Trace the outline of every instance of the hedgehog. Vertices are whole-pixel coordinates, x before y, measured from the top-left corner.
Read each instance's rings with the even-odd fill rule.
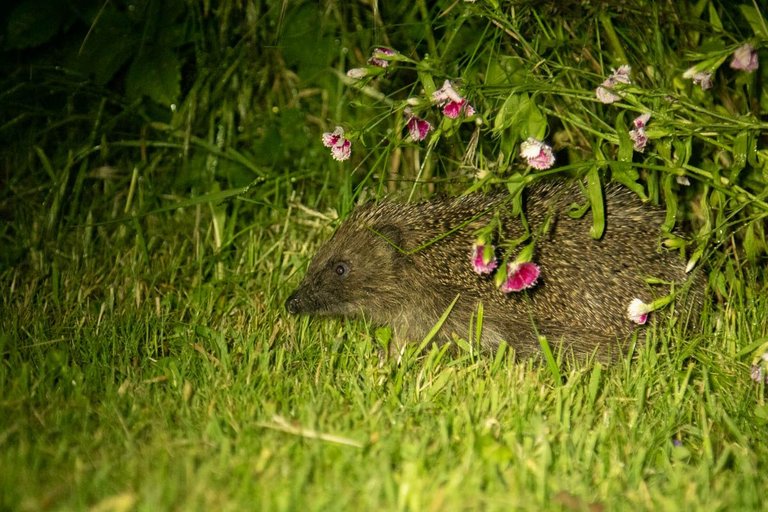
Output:
[[[670,288],[657,283],[670,283],[675,291],[675,304],[651,315],[653,321],[674,315],[689,330],[701,308],[703,279],[694,272],[692,278],[679,254],[661,247],[664,210],[644,203],[625,187],[609,183],[603,190],[607,224],[599,240],[591,237],[592,217],[568,215],[573,205],[586,202],[582,183],[557,181],[527,186],[523,201],[524,222],[513,210],[509,192],[474,193],[458,197],[445,197],[417,203],[373,202],[357,207],[314,256],[299,287],[286,301],[286,309],[293,314],[366,318],[375,325],[390,325],[393,336],[392,353],[402,349],[408,343],[421,343],[447,313],[433,339],[438,344],[475,338],[478,308],[482,304],[481,336],[476,340],[485,351],[493,352],[504,342],[521,358],[541,354],[542,335],[551,347],[581,358],[593,357],[607,362],[627,352],[633,339],[643,340],[645,328],[628,317],[628,306],[639,298],[645,305],[670,294]],[[533,259],[541,270],[534,287],[519,292],[501,293],[495,276],[478,274],[470,263],[470,251],[479,231],[495,218],[501,220],[493,244],[500,249],[508,241],[533,237]],[[499,253],[497,257],[511,259],[512,255]]]

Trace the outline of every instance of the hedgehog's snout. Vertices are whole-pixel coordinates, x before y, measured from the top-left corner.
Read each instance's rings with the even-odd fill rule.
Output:
[[[303,305],[304,301],[301,292],[301,288],[289,296],[285,303],[285,307],[287,311],[291,314],[299,314],[305,309]]]

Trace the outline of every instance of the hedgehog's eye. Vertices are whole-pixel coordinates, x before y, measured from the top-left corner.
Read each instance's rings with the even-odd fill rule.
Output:
[[[346,263],[342,262],[340,262],[335,265],[334,270],[335,274],[339,277],[345,277],[348,275],[349,271],[349,267]]]

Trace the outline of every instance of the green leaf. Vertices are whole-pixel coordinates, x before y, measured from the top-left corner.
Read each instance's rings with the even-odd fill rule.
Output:
[[[605,225],[605,214],[602,190],[602,186],[597,166],[593,166],[587,175],[587,188],[592,212],[593,224],[589,234],[595,239],[600,239],[604,233]]]
[[[392,340],[392,336],[391,327],[387,326],[377,328],[374,332],[374,338],[379,347],[384,350],[388,350],[390,343]]]
[[[768,39],[768,28],[766,25],[765,20],[759,11],[752,5],[747,4],[743,4],[739,6],[742,14],[752,29],[755,35],[763,40]]]
[[[709,20],[713,28],[717,29],[717,31],[722,31],[723,27],[722,22],[718,14],[715,6],[713,3],[709,3]]]
[[[67,2],[59,0],[27,0],[16,7],[9,16],[7,26],[7,47],[14,49],[22,49],[37,46],[47,42],[60,31],[67,18],[68,12]]]
[[[762,404],[764,405],[759,405],[755,407],[754,414],[755,412],[755,417],[758,421],[758,424],[764,425],[768,424],[768,405]]]
[[[591,373],[588,386],[588,391],[586,405],[591,408],[596,402],[598,394],[600,388],[602,372],[602,368],[601,363],[597,362],[594,367]]]
[[[625,122],[624,123],[625,112],[621,111],[617,116],[615,126],[616,131],[619,141],[619,145],[618,158],[619,162],[632,162],[634,150],[633,143],[629,135],[629,130]]]
[[[129,98],[134,99],[147,96],[157,103],[168,106],[176,102],[180,94],[181,70],[181,65],[176,55],[170,48],[152,48],[148,47],[134,60],[129,69],[126,79],[126,91]]]
[[[87,36],[82,43],[80,50],[73,59],[72,66],[85,74],[93,75],[96,82],[101,85],[106,84],[126,63],[137,51],[141,32],[136,30],[126,15],[117,11],[112,5],[108,5],[93,20]]]
[[[475,344],[479,346],[482,340],[484,310],[482,302],[479,302],[477,308],[475,322],[475,329],[474,336],[473,340]]]
[[[656,141],[655,147],[656,151],[665,161],[668,165],[672,165],[672,143],[671,138],[665,138],[660,140]]]
[[[662,229],[667,232],[672,232],[674,227],[677,215],[678,207],[677,195],[674,193],[672,185],[675,179],[674,174],[666,174],[663,179],[663,184],[664,196],[666,204],[666,215],[664,223],[662,225]]]
[[[541,140],[546,133],[547,125],[546,117],[527,94],[512,93],[507,98],[494,119],[494,131],[497,133],[507,129],[511,130],[512,134],[517,136],[517,140],[523,140],[529,137],[534,137]]]
[[[518,216],[522,214],[523,190],[528,181],[524,179],[521,175],[515,174],[505,183],[512,199],[511,209],[513,216]]]
[[[508,87],[515,84],[522,83],[530,79],[530,75],[526,68],[522,65],[523,61],[516,57],[499,55],[498,58],[493,59],[489,62],[487,71],[485,77],[484,84],[489,87],[497,86],[500,87]]]
[[[558,384],[562,384],[562,377],[559,366],[555,358],[550,345],[546,337],[542,335],[538,335],[538,341],[545,359],[547,367],[554,381]]]
[[[520,99],[520,95],[516,93],[511,93],[507,98],[499,109],[494,121],[493,131],[499,132],[507,128],[511,127],[514,121],[514,114],[519,111]]]
[[[570,205],[567,213],[570,218],[574,219],[578,219],[583,217],[589,209],[590,205],[589,201],[587,201],[582,205],[578,203],[573,203]]]
[[[417,75],[425,91],[425,95],[429,98],[431,98],[433,93],[436,91],[436,88],[432,74],[430,72],[421,70],[417,66]]]
[[[766,246],[765,237],[761,223],[749,223],[746,228],[743,243],[747,259],[754,265],[758,263],[761,255],[764,254]]]
[[[457,294],[449,306],[445,310],[442,314],[438,321],[424,338],[421,342],[415,353],[422,353],[432,340],[437,334],[449,315],[459,298],[460,298],[461,294]]]
[[[615,127],[619,141],[618,160],[609,162],[613,180],[623,184],[639,196],[646,202],[647,196],[642,185],[637,182],[639,178],[639,174],[632,164],[634,152],[634,145],[629,135],[629,131],[624,121],[624,113],[622,110],[617,117]]]
[[[537,106],[532,99],[529,103],[526,118],[527,116],[527,135],[525,138],[530,137],[534,137],[540,140],[543,140],[547,131],[547,121],[546,116]]]
[[[692,137],[689,136],[682,139],[676,138],[672,140],[672,145],[674,149],[674,153],[672,156],[674,160],[670,160],[670,164],[678,168],[683,167],[687,165],[692,154]]]
[[[738,173],[746,167],[747,159],[747,152],[750,145],[749,143],[750,133],[747,131],[742,131],[736,135],[733,144],[732,155],[733,153],[733,160],[731,166],[731,172],[729,178],[735,182],[738,178]]]

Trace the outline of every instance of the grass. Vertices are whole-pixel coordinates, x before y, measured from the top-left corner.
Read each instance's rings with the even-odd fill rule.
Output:
[[[662,332],[634,358],[613,366],[587,365],[563,370],[564,383],[558,383],[543,365],[513,361],[508,354],[486,357],[432,350],[422,357],[410,353],[402,364],[380,364],[376,345],[364,323],[289,318],[281,307],[312,249],[327,231],[313,228],[310,215],[285,206],[288,197],[280,196],[268,207],[255,208],[252,224],[230,245],[223,276],[214,278],[217,256],[210,247],[212,216],[199,206],[143,218],[143,237],[124,223],[103,226],[88,254],[80,251],[87,226],[74,227],[57,247],[47,247],[29,268],[7,270],[4,275],[0,420],[0,487],[4,510],[188,510],[218,509],[317,510],[472,510],[761,509],[766,482],[765,406],[762,391],[748,379],[748,367],[733,356],[733,337],[765,337],[767,303],[763,293],[751,310],[713,311],[703,334],[684,341]]]
[[[117,40],[126,63],[105,87],[77,74],[21,63],[56,46],[85,48],[87,26],[61,17],[60,35],[30,51],[5,49],[0,92],[0,162],[0,457],[0,511],[287,510],[763,510],[768,478],[766,385],[750,381],[751,358],[768,339],[768,294],[766,286],[764,105],[768,100],[756,76],[717,70],[716,94],[703,92],[678,79],[687,66],[724,56],[745,39],[765,45],[757,6],[747,23],[716,1],[654,7],[655,24],[636,34],[636,15],[648,6],[638,0],[613,15],[599,15],[576,1],[546,6],[459,2],[389,3],[374,15],[359,4],[261,3],[222,2],[220,11],[173,9],[197,33],[189,52],[187,32],[174,33],[162,61],[184,74],[177,111],[123,95],[121,77],[139,64],[151,67],[152,52],[133,55]],[[558,151],[558,171],[641,183],[653,201],[664,198],[671,217],[697,216],[701,259],[711,276],[701,331],[682,338],[671,326],[657,325],[647,344],[614,365],[520,362],[507,350],[493,356],[428,347],[425,353],[407,352],[402,362],[382,361],[375,328],[363,322],[289,317],[282,305],[298,283],[314,250],[331,233],[335,211],[346,214],[357,198],[391,191],[406,195],[519,183],[527,176],[516,151],[529,129],[543,129]],[[430,106],[418,106],[438,128],[422,146],[403,140],[402,106],[430,80],[439,86],[445,77],[458,78],[486,124],[442,122]],[[345,86],[335,73],[365,63],[371,47],[388,40],[411,59],[365,87]],[[633,63],[639,79],[619,106],[597,105],[593,89],[622,58]],[[318,141],[339,122],[353,135],[353,161],[336,165]],[[652,109],[653,144],[640,156],[624,133],[632,116]],[[152,98],[173,95],[177,85],[146,80],[132,86]],[[142,27],[140,14],[114,11],[102,15],[113,24]],[[681,172],[694,181],[688,190],[674,184]],[[147,26],[141,34],[164,33],[164,27]],[[17,30],[13,45],[29,44]]]

